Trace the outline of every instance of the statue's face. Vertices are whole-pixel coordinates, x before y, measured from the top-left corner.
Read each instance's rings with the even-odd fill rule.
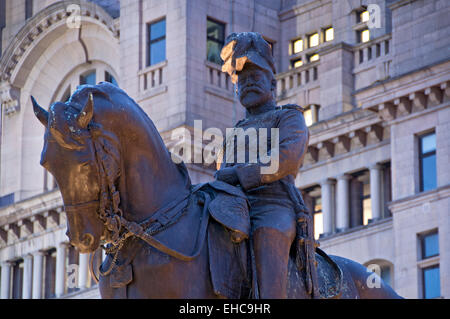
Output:
[[[251,108],[263,105],[273,99],[273,93],[276,84],[272,73],[251,63],[246,63],[242,71],[237,72],[238,79],[237,80],[237,91],[241,104],[246,108]]]

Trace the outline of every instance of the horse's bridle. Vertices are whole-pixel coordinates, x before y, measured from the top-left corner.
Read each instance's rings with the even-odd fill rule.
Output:
[[[112,233],[112,242],[108,243],[108,247],[101,245],[107,254],[114,254],[113,259],[108,269],[103,272],[99,266],[99,273],[103,276],[109,275],[115,267],[119,252],[123,246],[127,238],[135,236],[143,240],[150,245],[160,251],[178,259],[185,261],[191,261],[200,254],[203,245],[203,241],[205,237],[208,219],[207,209],[204,209],[201,223],[199,236],[193,254],[187,255],[172,249],[168,247],[152,236],[157,233],[162,231],[177,222],[187,209],[192,193],[190,192],[184,197],[177,201],[172,202],[153,213],[150,217],[141,222],[128,221],[123,215],[120,205],[120,194],[115,185],[115,176],[111,176],[111,171],[105,165],[103,160],[107,155],[100,142],[96,141],[93,137],[98,134],[92,134],[91,128],[97,126],[94,124],[89,124],[88,128],[94,148],[100,188],[101,189],[99,199],[92,201],[71,205],[65,205],[65,212],[76,212],[93,206],[97,207],[97,213],[99,218],[103,223],[107,230]],[[98,279],[93,270],[95,252],[91,254],[90,267],[90,271],[93,278],[98,282]],[[210,199],[206,193],[202,193],[207,197],[202,199],[203,204]]]

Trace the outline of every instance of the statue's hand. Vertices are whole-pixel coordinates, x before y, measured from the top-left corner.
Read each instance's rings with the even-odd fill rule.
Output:
[[[215,175],[214,175],[217,180],[220,180],[227,183],[232,185],[236,185],[239,184],[239,180],[236,171],[233,167],[226,167],[216,171]]]

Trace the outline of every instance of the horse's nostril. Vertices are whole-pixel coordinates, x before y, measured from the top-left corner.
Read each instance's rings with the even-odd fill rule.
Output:
[[[90,247],[93,243],[94,242],[94,238],[91,234],[87,233],[83,235],[81,240],[81,244],[86,247]]]

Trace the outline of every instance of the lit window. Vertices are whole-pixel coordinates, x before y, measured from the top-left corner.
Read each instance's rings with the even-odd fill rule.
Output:
[[[307,108],[303,113],[303,114],[305,121],[305,122],[308,127],[312,125],[313,123],[312,110],[311,108]]]
[[[436,136],[434,132],[419,137],[419,154],[420,176],[420,191],[425,191],[430,190],[436,188],[437,184],[436,157]]]
[[[299,60],[292,61],[292,64],[294,68],[295,68],[299,67],[303,65],[303,61],[301,59],[297,59]]]
[[[423,291],[423,298],[430,299],[440,297],[440,268],[438,264],[433,266],[422,269]]]
[[[310,35],[308,39],[310,40],[308,40],[309,42],[309,46],[310,48],[319,45],[319,34],[317,33],[313,33],[315,34]]]
[[[86,84],[95,85],[96,83],[96,72],[95,70],[80,76],[80,84],[82,85]]]
[[[364,43],[370,41],[370,33],[369,29],[364,29],[366,30],[362,30],[360,34],[360,42]]]
[[[293,53],[295,54],[299,52],[303,51],[303,39],[299,39],[293,42]]]
[[[369,11],[366,10],[364,11],[359,14],[360,20],[360,22],[365,22],[369,21],[369,16],[370,18]]]
[[[222,64],[222,60],[220,56],[220,53],[224,44],[225,32],[225,24],[217,22],[211,19],[207,19],[207,60],[214,63]]]
[[[324,33],[325,33],[325,42],[332,41],[334,38],[334,30],[331,26],[330,28],[326,29]]]
[[[309,62],[314,62],[319,60],[319,54],[314,54],[309,57]]]
[[[156,22],[147,25],[147,66],[153,65],[163,61],[166,59],[166,23],[165,18]]]
[[[370,184],[368,179],[365,179],[363,183],[363,194],[362,198],[363,210],[363,225],[367,225],[372,217],[371,203],[370,192]]]
[[[313,205],[314,213],[313,211],[314,227],[314,235],[315,239],[318,239],[323,232],[323,215],[322,210],[321,197],[316,197],[314,198],[313,199]]]

